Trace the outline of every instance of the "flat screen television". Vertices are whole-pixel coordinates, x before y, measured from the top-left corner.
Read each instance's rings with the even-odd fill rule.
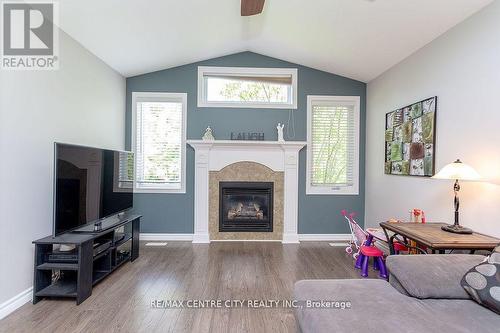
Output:
[[[55,143],[54,212],[54,222],[53,235],[55,236],[65,232],[77,229],[85,225],[99,222],[106,218],[120,213],[133,207],[133,193],[134,159],[133,153],[59,143]]]

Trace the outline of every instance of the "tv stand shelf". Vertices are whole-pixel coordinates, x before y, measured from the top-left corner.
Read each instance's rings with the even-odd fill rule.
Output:
[[[39,297],[77,297],[77,285],[76,281],[58,281],[48,286],[37,292],[36,292],[34,296]]]
[[[127,215],[114,219],[115,223],[109,224],[109,228],[91,233],[75,232],[69,232],[54,237],[50,236],[34,241],[35,247],[34,274],[33,303],[34,305],[44,297],[65,297],[76,298],[77,306],[91,295],[93,286],[106,277],[127,261],[133,261],[139,257],[139,243],[140,215]],[[48,256],[54,253],[54,248],[56,244],[74,245],[77,260],[57,262],[50,261]],[[106,242],[110,242],[109,247],[94,255],[94,248]]]
[[[93,257],[93,261],[95,261],[105,256],[109,255],[110,251],[110,249],[108,249],[100,253]]]
[[[56,263],[46,262],[36,267],[37,270],[78,270],[78,264],[68,263]]]

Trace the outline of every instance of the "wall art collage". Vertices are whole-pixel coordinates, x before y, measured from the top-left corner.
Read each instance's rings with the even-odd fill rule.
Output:
[[[386,114],[385,140],[385,173],[395,175],[425,176],[429,177],[434,175],[435,169],[435,137],[436,123],[437,97],[432,97],[391,112]]]

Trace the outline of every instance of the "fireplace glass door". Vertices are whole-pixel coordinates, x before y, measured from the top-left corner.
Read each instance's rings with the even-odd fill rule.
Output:
[[[273,228],[273,182],[219,182],[219,231],[224,232],[272,232]]]

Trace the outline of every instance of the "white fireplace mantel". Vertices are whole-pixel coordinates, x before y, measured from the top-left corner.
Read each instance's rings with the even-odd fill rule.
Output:
[[[275,171],[284,171],[284,224],[283,243],[298,243],[298,170],[299,152],[307,143],[302,141],[287,141],[283,142],[271,141],[254,141],[220,140],[209,141],[197,140],[187,140],[187,143],[195,149],[195,188],[194,211],[194,228],[193,243],[210,243],[209,230],[209,171],[218,171],[231,164],[244,161],[249,161],[262,164]]]

